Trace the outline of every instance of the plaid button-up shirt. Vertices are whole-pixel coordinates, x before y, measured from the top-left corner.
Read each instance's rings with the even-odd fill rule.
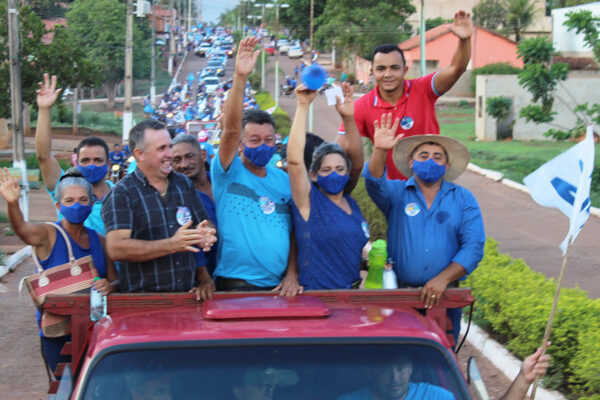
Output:
[[[165,239],[173,236],[181,225],[191,218],[193,227],[208,217],[191,181],[184,175],[172,172],[168,177],[168,186],[166,195],[163,200],[160,194],[148,181],[138,167],[134,172],[122,179],[105,198],[101,213],[107,233],[116,230],[124,229],[131,230],[131,238],[148,241],[148,247],[152,246],[152,241]],[[171,291],[178,292],[190,290],[196,284],[196,267],[205,265],[202,253],[181,252],[142,262],[119,262],[120,288],[122,292],[160,292]]]

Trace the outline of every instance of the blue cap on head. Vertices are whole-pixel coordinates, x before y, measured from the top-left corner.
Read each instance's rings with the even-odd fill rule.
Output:
[[[325,69],[315,63],[305,68],[301,74],[301,79],[303,83],[308,89],[313,90],[317,90],[321,88],[325,82],[327,77],[327,73]]]

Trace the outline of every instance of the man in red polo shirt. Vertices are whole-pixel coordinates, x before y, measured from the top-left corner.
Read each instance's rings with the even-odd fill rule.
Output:
[[[377,87],[355,101],[355,119],[360,135],[373,140],[374,122],[381,119],[382,114],[392,113],[395,119],[401,119],[396,135],[411,136],[425,134],[439,134],[439,126],[435,113],[435,103],[439,97],[450,89],[465,71],[471,57],[471,37],[474,30],[470,14],[461,10],[455,14],[454,21],[449,27],[450,31],[458,37],[459,41],[450,65],[437,72],[416,79],[408,80],[403,79],[407,71],[403,51],[395,44],[380,45],[374,49],[371,72]],[[362,158],[357,153],[363,151],[360,142],[346,137],[343,124],[338,133],[338,141],[346,151],[353,163],[362,162]],[[396,169],[392,157],[393,148],[386,159],[387,175],[388,179],[408,179]]]

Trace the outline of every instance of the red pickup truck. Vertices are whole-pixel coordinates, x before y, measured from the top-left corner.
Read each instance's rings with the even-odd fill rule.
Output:
[[[62,379],[52,385],[49,392],[52,398],[95,399],[253,399],[242,391],[242,387],[262,387],[260,399],[305,400],[333,400],[343,395],[373,386],[373,381],[398,359],[409,360],[412,370],[410,380],[412,387],[441,388],[454,399],[471,399],[470,394],[453,352],[451,339],[445,333],[447,327],[446,308],[468,306],[474,301],[468,289],[449,289],[444,294],[440,306],[423,312],[418,290],[377,290],[310,291],[298,297],[278,297],[269,292],[243,293],[215,293],[212,300],[200,303],[190,294],[111,294],[108,298],[108,316],[91,325],[89,318],[89,295],[49,296],[43,307],[54,314],[71,315],[71,339],[62,352],[71,355],[72,363],[58,366],[56,373]]]

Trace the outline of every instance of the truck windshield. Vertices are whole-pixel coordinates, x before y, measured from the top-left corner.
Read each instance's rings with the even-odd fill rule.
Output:
[[[386,343],[376,344],[355,343],[343,344],[304,344],[300,343],[268,345],[254,342],[252,346],[196,347],[137,350],[133,349],[107,355],[98,362],[88,374],[83,392],[83,399],[143,399],[268,400],[274,399],[289,400],[360,400],[373,398],[373,394],[381,398],[401,398],[406,392],[406,399],[468,399],[468,394],[453,357],[430,345]]]

